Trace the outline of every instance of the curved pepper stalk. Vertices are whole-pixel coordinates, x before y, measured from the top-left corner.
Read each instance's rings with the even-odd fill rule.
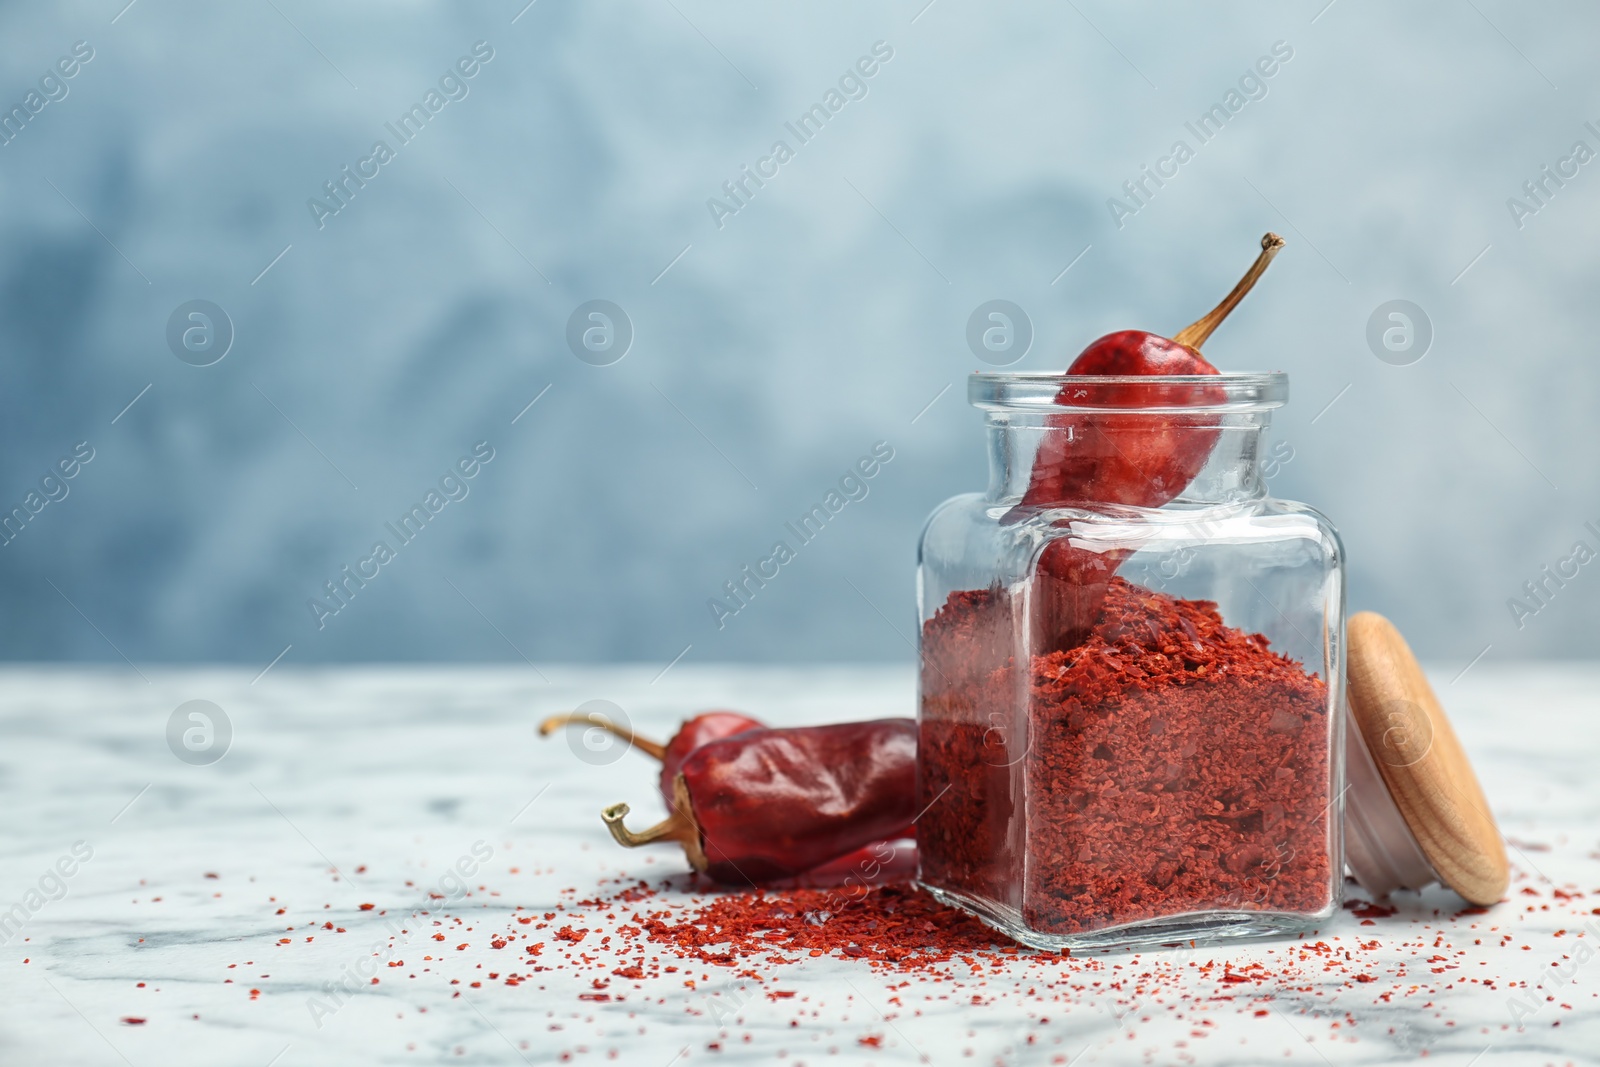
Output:
[[[666,744],[648,739],[595,713],[569,713],[548,717],[537,727],[541,736],[548,736],[563,726],[581,724],[600,728],[662,763],[659,780],[661,796],[669,808],[674,806],[674,780],[684,760],[696,749],[707,742],[765,726],[760,721],[733,711],[711,710],[699,714],[685,721]]]
[[[681,844],[692,869],[705,874],[709,866],[702,844],[702,832],[694,814],[683,775],[679,772],[674,779],[674,805],[668,818],[642,831],[635,832],[626,828],[624,821],[631,809],[627,803],[621,801],[602,810],[602,819],[614,839],[625,847],[632,848],[662,841],[675,841]]]

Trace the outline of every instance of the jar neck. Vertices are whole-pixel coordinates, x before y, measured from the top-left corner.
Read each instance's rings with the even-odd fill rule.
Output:
[[[1017,504],[1029,489],[1039,451],[1048,441],[1052,456],[1092,455],[1107,452],[1130,458],[1161,454],[1165,440],[1161,435],[1172,429],[1172,415],[1119,414],[1110,418],[1047,416],[1034,411],[990,410],[986,412],[989,458],[988,498],[998,503]],[[1267,410],[1207,415],[1197,427],[1184,427],[1190,442],[1210,440],[1212,444],[1197,472],[1166,506],[1199,507],[1236,503],[1266,497],[1268,472],[1267,435],[1271,414]]]

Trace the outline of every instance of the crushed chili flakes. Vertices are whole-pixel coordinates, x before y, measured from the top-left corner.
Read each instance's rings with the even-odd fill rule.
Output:
[[[1515,870],[1515,901],[1490,910],[1502,920],[1520,924],[1524,912],[1562,916],[1558,930],[1506,929],[1477,909],[1453,909],[1450,899],[1402,894],[1381,907],[1394,912],[1369,921],[1341,912],[1313,939],[1248,946],[1174,946],[1153,951],[1057,954],[1023,949],[891,875],[888,886],[772,887],[761,893],[712,893],[704,882],[625,876],[554,891],[512,907],[430,910],[414,915],[409,934],[387,929],[390,946],[441,950],[431,934],[444,927],[472,937],[469,952],[432,956],[390,973],[371,993],[408,982],[524,999],[546,1012],[550,1032],[639,1017],[640,1033],[664,1012],[683,1012],[705,1028],[705,1049],[751,1046],[769,1062],[800,1050],[784,1043],[814,1038],[819,1027],[839,1027],[838,1044],[881,1036],[884,1048],[921,1047],[916,1018],[981,1006],[1028,1014],[1021,1044],[1059,1047],[1076,1031],[1059,1017],[1101,1019],[1107,1010],[1126,1024],[1118,1037],[1150,1039],[1146,1062],[1169,1062],[1166,1024],[1181,1022],[1190,1040],[1239,1032],[1222,1028],[1240,1017],[1282,1036],[1279,1014],[1295,1017],[1297,1028],[1323,1026],[1318,1036],[1355,1041],[1368,1004],[1425,1014],[1440,1025],[1491,1034],[1490,1020],[1514,998],[1530,1029],[1557,1026],[1600,1001],[1600,994],[1577,987],[1546,1002],[1545,987],[1589,955],[1600,926],[1588,913],[1600,891],[1551,885]],[[251,1000],[303,995],[298,986],[251,990]],[[553,1055],[570,1061],[592,1050],[575,1043]],[[580,944],[555,937],[559,928],[587,934]],[[332,938],[310,946],[298,941],[283,951],[320,951]],[[380,930],[375,916],[352,931]],[[886,1033],[879,1019],[907,1019]],[[221,972],[242,975],[248,958]],[[1059,1061],[1072,1060],[1075,1048],[1061,1048]],[[1350,913],[1374,906],[1353,900]],[[492,952],[497,939],[513,952]],[[331,968],[343,955],[314,964]],[[258,945],[275,945],[275,930]],[[840,974],[856,988],[839,988]]]
[[[1372,902],[1352,899],[1345,901],[1344,907],[1358,917],[1364,920],[1369,920],[1388,917],[1396,914],[1397,908]],[[1485,908],[1477,913],[1485,913]]]
[[[669,945],[690,958],[724,966],[745,957],[766,956],[771,963],[774,949],[851,958],[905,970],[945,962],[963,953],[987,953],[1012,943],[963,911],[937,903],[931,896],[908,885],[888,885],[842,895],[827,890],[799,889],[778,893],[756,892],[720,896],[685,916],[648,917],[641,926],[649,940]]]
[[[1114,577],[1096,625],[1081,645],[1032,658],[1022,676],[1013,657],[1014,610],[1002,591],[957,591],[924,626],[921,729],[922,803],[929,808],[918,823],[924,882],[1013,911],[1033,930],[1062,935],[1209,910],[1326,913],[1334,893],[1328,808],[1333,797],[1326,684],[1295,660],[1271,650],[1267,637],[1226,626],[1213,602],[1176,599]]]

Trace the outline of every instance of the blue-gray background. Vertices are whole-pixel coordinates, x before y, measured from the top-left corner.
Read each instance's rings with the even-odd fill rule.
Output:
[[[1596,241],[1600,236],[1600,162],[1585,166],[1518,228],[1506,201],[1581,139],[1599,149],[1600,81],[1592,56],[1600,12],[1574,3],[1523,10],[1506,0],[1390,6],[1359,0],[1183,9],[1129,4],[817,3],[380,2],[89,0],[0,5],[0,102],[8,112],[79,39],[95,56],[0,154],[0,508],[10,509],[80,440],[96,457],[0,554],[5,658],[259,663],[341,660],[643,660],[710,660],[909,659],[914,539],[931,506],[984,480],[979,416],[964,404],[967,315],[992,297],[1021,304],[1038,333],[1019,369],[1060,369],[1087,340],[1116,327],[1174,330],[1214,303],[1271,228],[1291,242],[1259,291],[1206,348],[1224,368],[1288,370],[1295,398],[1274,427],[1294,453],[1272,486],[1334,516],[1349,548],[1352,605],[1385,611],[1434,659],[1591,656],[1600,650],[1600,565],[1589,565],[1519,631],[1505,602],[1600,520]],[[879,439],[896,457],[799,558],[719,632],[705,603]],[[497,451],[473,485],[320,631],[306,604],[480,439]],[[306,203],[370,145],[480,39],[495,58],[321,230]],[[879,40],[894,52],[866,87],[721,229],[705,203],[776,140]],[[1105,202],[1158,158],[1278,40],[1294,54],[1225,128],[1119,229]],[[595,297],[618,302],[637,330],[627,358],[607,368],[580,363],[564,341],[572,309]],[[201,369],[178,361],[164,339],[169,314],[195,297],[222,305],[238,335],[225,360]],[[1422,305],[1436,333],[1426,358],[1403,368],[1379,362],[1364,340],[1369,314],[1396,297]]]

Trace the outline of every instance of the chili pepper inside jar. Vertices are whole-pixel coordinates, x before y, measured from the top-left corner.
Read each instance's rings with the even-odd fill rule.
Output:
[[[1054,949],[1262,936],[1306,930],[1336,911],[1342,879],[1341,805],[1344,608],[1342,549],[1329,521],[1306,506],[1271,497],[1265,437],[1271,412],[1288,398],[1284,374],[1118,377],[974,374],[968,396],[987,415],[991,479],[987,492],[954,497],[933,512],[920,543],[919,881],[941,900],[965,908],[1022,943]]]

